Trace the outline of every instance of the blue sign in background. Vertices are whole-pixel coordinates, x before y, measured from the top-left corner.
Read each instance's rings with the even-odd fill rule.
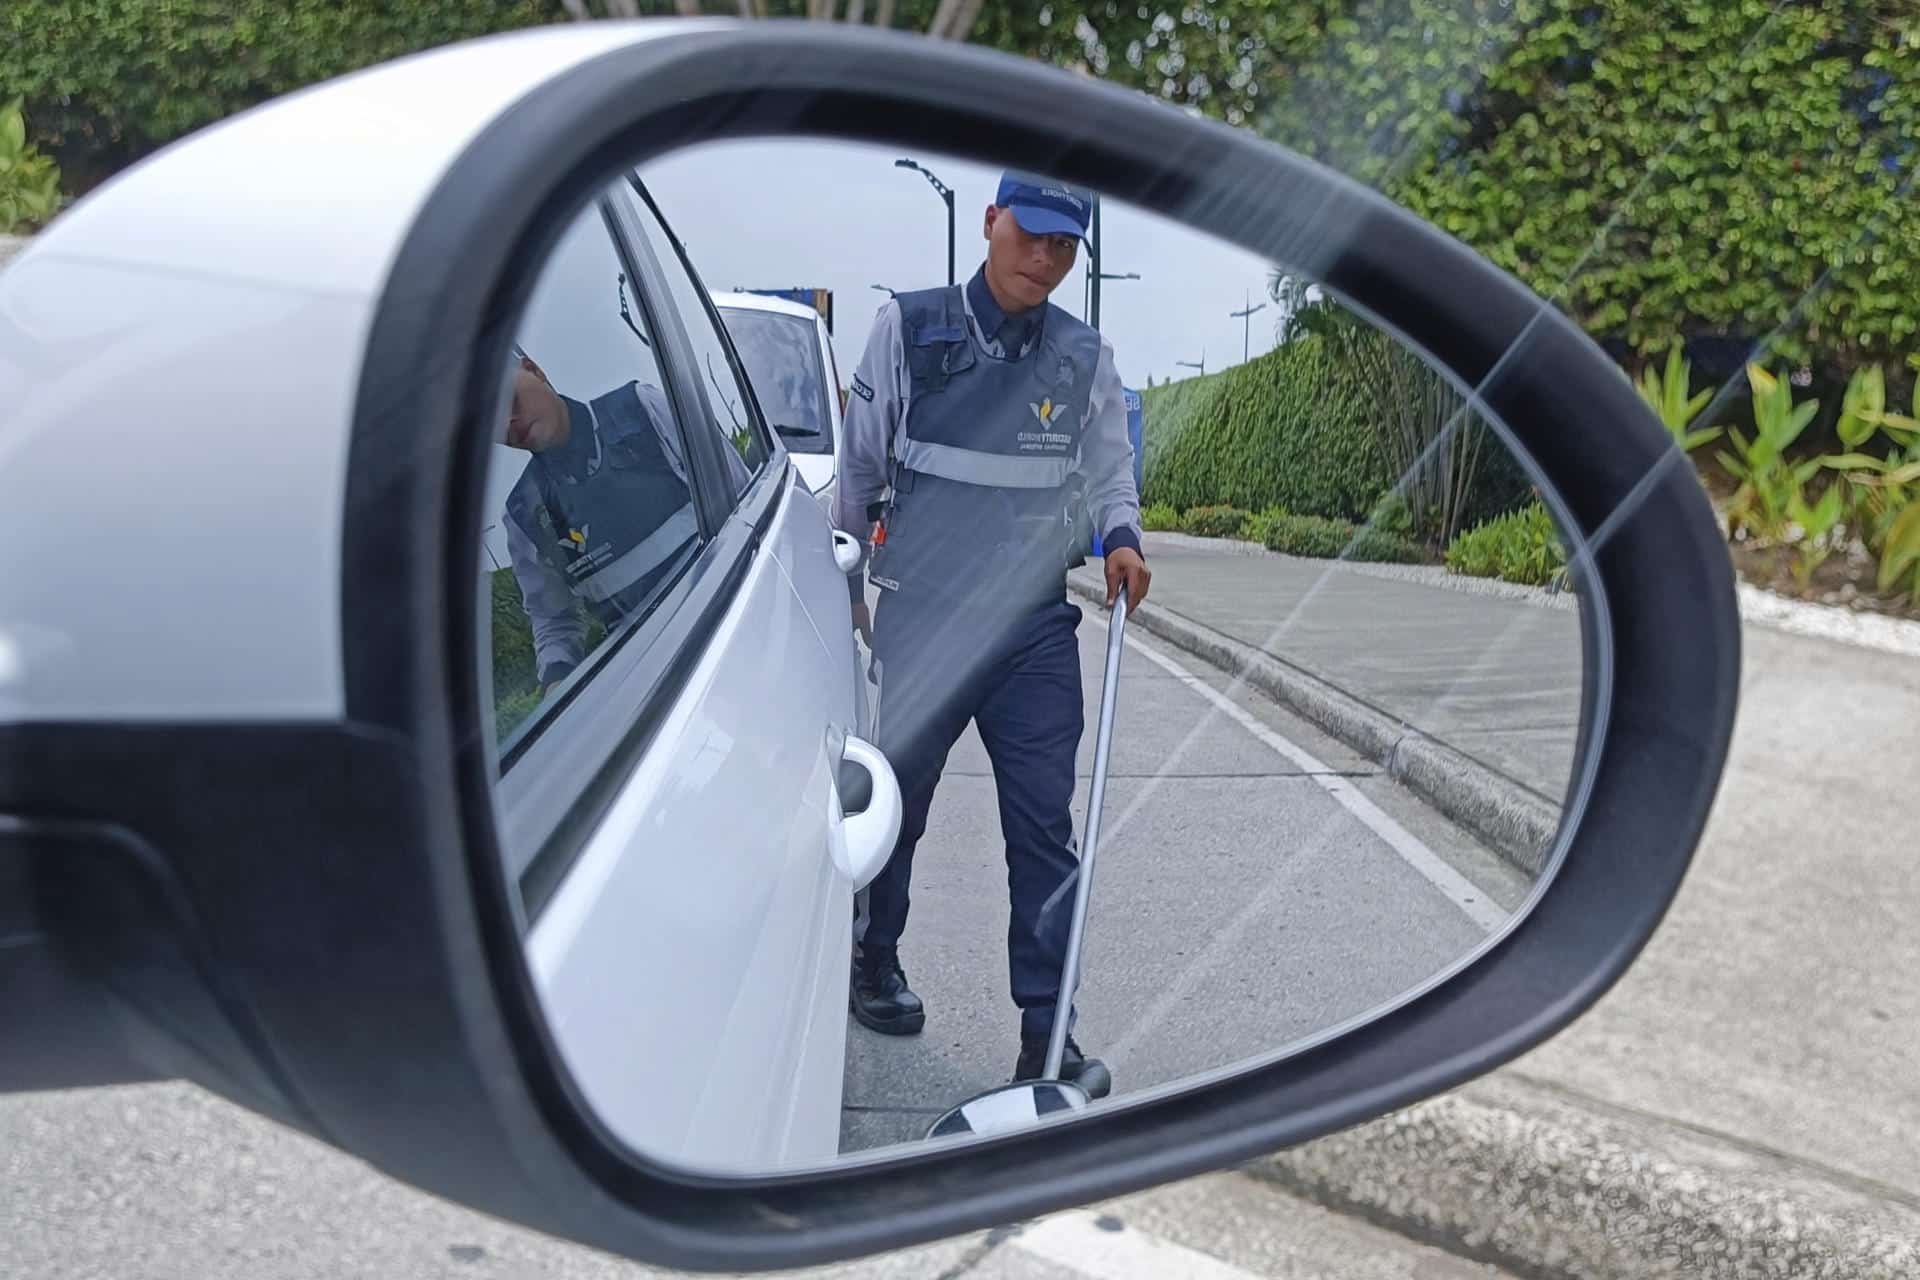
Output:
[[[1144,425],[1143,399],[1137,390],[1123,388],[1128,424],[1128,430],[1133,450],[1136,493],[1140,490],[1142,482],[1142,449]],[[1096,526],[1092,540],[1092,553],[1096,558],[1104,555],[1100,531]]]

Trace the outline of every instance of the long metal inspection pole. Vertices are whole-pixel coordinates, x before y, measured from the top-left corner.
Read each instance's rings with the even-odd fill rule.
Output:
[[[1122,585],[1110,621],[1084,848],[1079,862],[1072,920],[1042,1079],[1058,1080],[1080,975],[1080,957],[1101,823],[1126,619],[1130,608],[1126,588]]]

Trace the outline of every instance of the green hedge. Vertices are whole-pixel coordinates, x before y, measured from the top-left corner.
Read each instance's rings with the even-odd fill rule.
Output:
[[[1393,481],[1366,425],[1362,398],[1348,392],[1317,338],[1303,338],[1220,374],[1182,380],[1144,392],[1143,490],[1146,501],[1187,509],[1216,503],[1254,511],[1278,505],[1290,512],[1362,520]]]
[[[1207,505],[1194,508],[1186,512],[1181,524],[1182,531],[1192,535],[1216,538],[1239,538],[1253,514],[1249,510],[1225,505]]]
[[[1536,503],[1484,523],[1457,536],[1447,549],[1446,566],[1453,572],[1469,576],[1492,578],[1528,585],[1545,586],[1564,574],[1567,556],[1554,523],[1542,504]]]
[[[1171,506],[1166,504],[1144,506],[1141,517],[1143,531],[1154,532],[1177,531],[1181,526],[1181,518],[1179,512]]]
[[[1377,528],[1357,526],[1351,522],[1319,516],[1278,515],[1268,518],[1262,540],[1268,549],[1298,556],[1316,558],[1340,558],[1353,561],[1391,563],[1416,563],[1425,558],[1419,545],[1404,537],[1385,532]]]

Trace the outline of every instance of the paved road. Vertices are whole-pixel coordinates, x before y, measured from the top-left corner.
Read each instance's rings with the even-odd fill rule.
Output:
[[[1617,988],[1573,1028],[1520,1061],[1512,1071],[1537,1082],[1858,1177],[1920,1208],[1920,903],[1920,810],[1916,810],[1916,749],[1920,747],[1920,660],[1748,626],[1743,639],[1742,701],[1729,766],[1693,868],[1660,931]]]
[[[1524,1083],[1781,1157],[1920,1207],[1920,1032],[1920,858],[1915,857],[1914,753],[1920,737],[1920,660],[1750,624],[1744,628],[1741,706],[1727,772],[1692,871],[1657,936],[1616,989],[1582,1021],[1508,1070]],[[1483,674],[1507,673],[1516,683],[1478,685],[1507,709],[1487,722],[1482,761],[1527,760],[1524,708],[1537,692],[1559,691],[1562,726],[1573,682],[1565,665],[1577,652],[1571,610],[1403,582],[1390,598],[1359,569],[1325,580],[1313,564],[1276,556],[1242,557],[1149,535],[1157,601],[1250,642],[1292,607],[1300,611],[1275,650],[1471,752],[1471,719],[1444,720],[1451,703],[1418,678],[1418,638],[1449,628],[1436,651],[1471,657],[1461,637],[1504,638],[1507,657]],[[1539,745],[1542,761],[1567,737],[1564,726]],[[1378,670],[1384,655],[1398,649],[1410,660]],[[1387,605],[1443,594],[1456,602]],[[1525,634],[1532,656],[1512,647]]]
[[[1078,1039],[1110,1063],[1120,1092],[1149,1089],[1274,1052],[1403,996],[1471,951],[1524,900],[1530,882],[1459,829],[1424,807],[1367,761],[1271,704],[1140,633],[1130,636],[1085,960]],[[851,1024],[842,1139],[847,1150],[915,1139],[946,1106],[1008,1079],[1017,1049],[1017,1019],[1007,991],[1005,867],[989,763],[971,731],[950,758],[915,865],[914,905],[901,957],[931,1012],[923,1036],[891,1039]],[[1105,615],[1089,612],[1080,630],[1087,724],[1095,723],[1106,630]],[[1083,828],[1093,733],[1082,742],[1076,824]],[[1427,590],[1436,607],[1453,603],[1453,593]],[[1372,579],[1384,594],[1403,584]]]
[[[0,1276],[10,1280],[660,1280],[671,1275],[502,1223],[413,1191],[312,1140],[274,1126],[189,1086],[163,1085],[0,1097]],[[1245,1177],[1227,1173],[1072,1214],[843,1266],[797,1273],[817,1280],[1423,1280],[1495,1280],[1503,1274],[1303,1203]]]

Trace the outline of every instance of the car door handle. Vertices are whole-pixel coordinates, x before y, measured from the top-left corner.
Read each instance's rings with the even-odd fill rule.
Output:
[[[850,816],[840,813],[836,795],[835,859],[858,891],[876,877],[890,858],[903,818],[903,797],[893,770],[878,748],[861,738],[849,734],[844,741],[843,760],[864,770],[870,781],[864,809]]]
[[[861,565],[863,549],[859,541],[845,532],[837,529],[832,531],[832,541],[836,565],[843,574],[853,574]]]

